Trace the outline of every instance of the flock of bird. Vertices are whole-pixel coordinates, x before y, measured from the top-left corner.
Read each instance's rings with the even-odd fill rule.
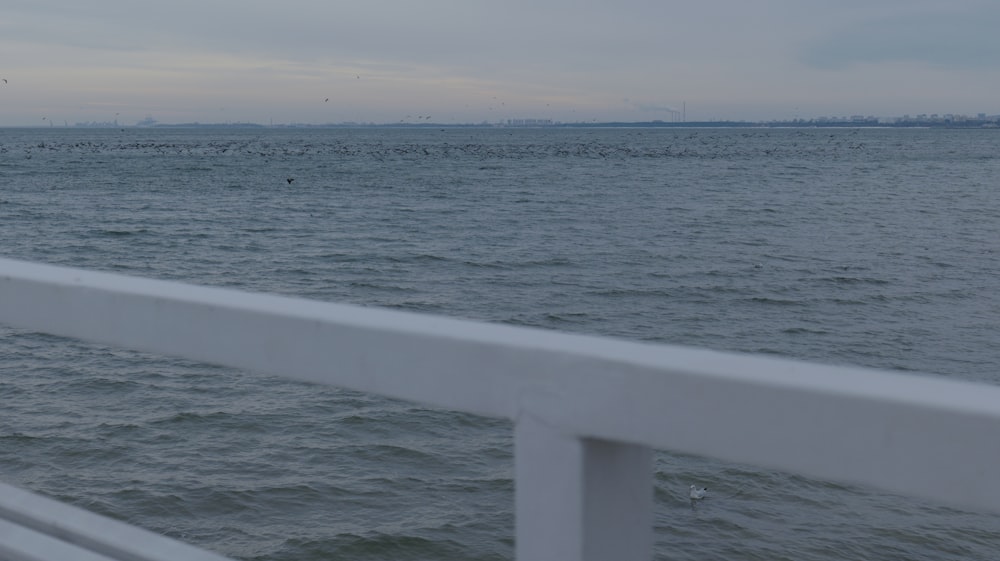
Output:
[[[50,142],[43,147],[31,145],[22,147],[26,152],[47,151],[92,153],[125,152],[189,156],[240,155],[258,156],[267,160],[277,158],[311,156],[346,158],[371,158],[379,161],[408,160],[414,158],[468,159],[498,161],[533,161],[543,158],[577,158],[590,160],[675,159],[744,159],[797,157],[802,152],[822,150],[829,156],[836,157],[856,153],[855,146],[849,137],[840,135],[829,145],[806,141],[801,143],[769,141],[767,132],[748,133],[744,135],[718,134],[709,131],[665,137],[647,142],[605,142],[585,136],[568,136],[558,142],[481,142],[473,137],[465,138],[457,132],[453,135],[444,136],[435,142],[401,142],[390,144],[338,138],[322,139],[293,147],[273,145],[262,136],[254,139],[213,140],[206,142],[161,142],[133,139],[126,136],[110,141]],[[0,146],[0,151],[14,149],[14,145]]]

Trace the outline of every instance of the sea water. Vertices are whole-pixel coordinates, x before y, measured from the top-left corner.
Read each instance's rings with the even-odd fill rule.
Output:
[[[1000,134],[994,130],[899,129],[489,128],[228,128],[0,129],[0,252],[6,257],[156,278],[644,341],[669,343],[1000,383]],[[236,558],[251,560],[502,560],[513,558],[512,427],[506,422],[0,326],[0,480]],[[1000,548],[1000,517],[778,472],[661,452],[654,468],[656,559],[795,560],[872,559],[925,560],[994,559]],[[687,498],[689,484],[710,487],[711,497],[693,509]]]

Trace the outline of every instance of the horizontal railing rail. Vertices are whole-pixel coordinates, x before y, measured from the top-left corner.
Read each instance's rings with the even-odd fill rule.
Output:
[[[972,508],[1000,511],[1000,387],[949,379],[641,343],[198,286],[0,259],[0,323],[56,334],[362,391],[476,414],[509,419],[515,423],[516,554],[519,560],[584,559],[649,559],[652,539],[652,449],[661,449],[788,471],[826,480],[853,483]]]
[[[225,557],[101,516],[4,484],[0,483],[0,559],[7,561],[98,561],[117,560],[140,561],[228,561]]]

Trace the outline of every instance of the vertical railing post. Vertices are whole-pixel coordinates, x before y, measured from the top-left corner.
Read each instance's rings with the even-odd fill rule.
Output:
[[[652,451],[647,447],[610,441],[577,437],[560,432],[529,415],[523,415],[518,419],[515,429],[515,467],[516,557],[518,561],[650,561],[652,546]]]

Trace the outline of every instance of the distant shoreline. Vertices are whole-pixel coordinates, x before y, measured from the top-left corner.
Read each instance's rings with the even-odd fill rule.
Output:
[[[64,126],[0,126],[0,129],[30,128],[35,129],[57,128],[62,129],[116,129],[211,128],[300,129],[353,128],[472,129],[547,129],[570,128],[953,128],[1000,128],[1000,116],[981,119],[950,120],[946,119],[904,119],[884,121],[872,118],[861,120],[804,120],[756,122],[744,121],[702,121],[680,122],[655,121],[639,122],[586,122],[535,124],[528,125],[495,123],[468,123],[464,124],[444,123],[378,123],[278,124],[240,123],[180,123],[174,124],[160,123],[133,125],[105,124],[80,124]]]

